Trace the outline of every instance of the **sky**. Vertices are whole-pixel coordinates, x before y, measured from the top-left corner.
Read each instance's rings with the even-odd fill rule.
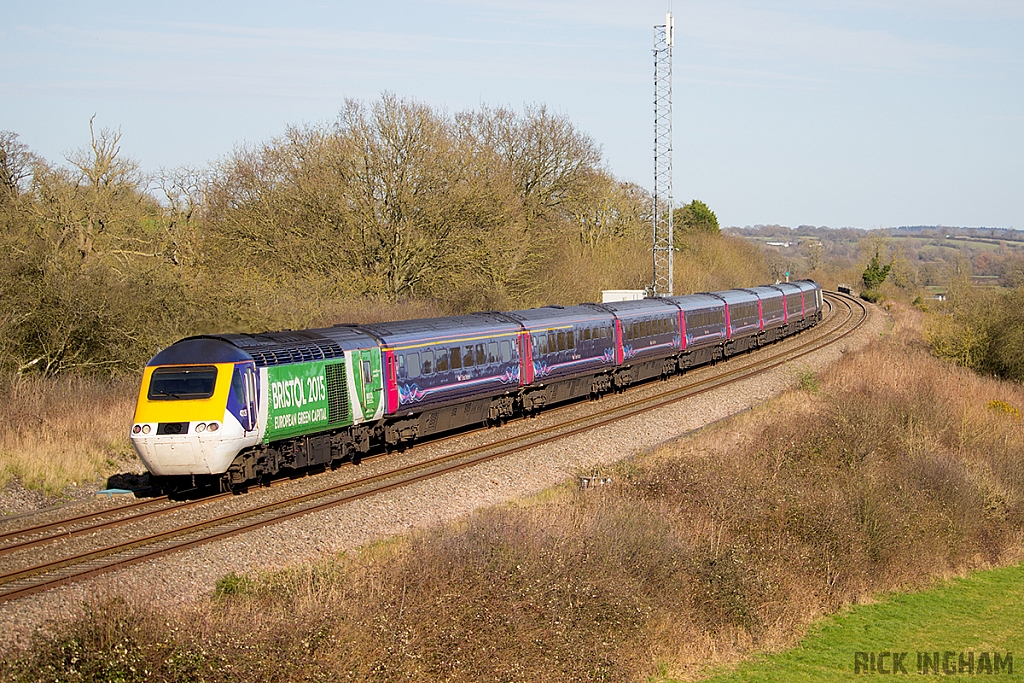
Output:
[[[0,0],[0,130],[14,131],[31,150],[55,163],[89,143],[89,117],[101,128],[121,129],[122,153],[136,159],[146,171],[212,164],[237,148],[270,140],[292,125],[333,121],[347,97],[370,102],[388,91],[453,113],[482,105],[541,105],[566,116],[601,146],[608,169],[619,178],[653,187],[653,26],[665,23],[666,0],[457,0],[297,1],[61,2]],[[674,0],[675,44],[673,59],[674,196],[678,205],[697,197],[714,209],[724,227],[768,224],[874,228],[907,225],[1024,227],[1024,0],[690,0]]]

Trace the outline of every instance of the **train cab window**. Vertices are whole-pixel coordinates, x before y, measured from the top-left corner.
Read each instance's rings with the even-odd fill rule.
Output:
[[[422,363],[421,370],[423,375],[431,375],[434,371],[433,365],[434,363],[434,354],[433,350],[426,350],[422,352]]]
[[[475,364],[474,345],[465,345],[463,352],[463,364],[462,362],[464,368],[472,368]]]
[[[419,377],[421,373],[419,353],[415,352],[412,352],[405,355],[405,362],[407,373],[407,375],[410,379]]]
[[[499,348],[498,343],[493,341],[488,343],[487,360],[488,363],[495,363],[499,362]]]
[[[501,362],[510,362],[512,358],[511,349],[511,343],[507,340],[502,340],[500,343],[500,356]]]
[[[475,350],[475,355],[476,365],[486,365],[488,362],[485,345],[481,343],[476,345]]]
[[[448,355],[448,350],[443,348],[436,351],[436,372],[445,372],[449,370]]]
[[[449,350],[448,359],[449,369],[454,370],[461,369],[462,365],[462,356],[460,347],[454,347]]]
[[[217,368],[212,366],[192,366],[190,367],[169,367],[157,368],[151,376],[148,394],[149,400],[181,400],[204,399],[212,397],[214,392],[217,374]]]
[[[575,349],[575,336],[573,330],[569,330],[566,334],[566,344],[568,349],[571,350]]]
[[[231,393],[243,402],[247,402],[245,399],[245,383],[241,367],[236,366],[231,381]]]
[[[566,339],[564,330],[557,333],[557,345],[558,351],[566,351]]]

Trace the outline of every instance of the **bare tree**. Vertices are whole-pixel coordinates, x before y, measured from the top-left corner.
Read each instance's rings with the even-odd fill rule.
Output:
[[[0,203],[9,203],[16,199],[24,190],[25,183],[31,176],[31,167],[35,158],[24,144],[18,140],[18,135],[10,131],[0,131]]]

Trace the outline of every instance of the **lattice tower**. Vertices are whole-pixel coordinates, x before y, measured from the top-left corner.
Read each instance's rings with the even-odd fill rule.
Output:
[[[652,291],[654,296],[671,296],[673,292],[673,224],[672,217],[673,199],[672,176],[673,172],[672,123],[672,54],[674,27],[672,12],[666,14],[666,24],[654,27],[654,174],[654,208],[653,212],[654,242],[653,248],[654,276]]]

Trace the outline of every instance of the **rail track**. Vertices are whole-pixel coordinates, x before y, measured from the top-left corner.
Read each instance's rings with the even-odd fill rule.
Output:
[[[242,509],[216,511],[215,502],[239,498],[228,493],[176,504],[164,497],[140,501],[96,513],[84,514],[30,526],[0,534],[0,602],[5,602],[200,545],[220,540],[398,488],[608,425],[760,374],[842,340],[862,325],[867,318],[867,308],[855,298],[829,292],[825,299],[829,310],[821,324],[776,346],[763,349],[764,355],[736,357],[717,366],[721,371],[702,379],[687,379],[687,375],[678,376],[666,390],[610,407],[596,409],[551,425],[485,443],[296,495],[283,494],[279,499],[242,505]],[[202,511],[207,509],[215,513],[196,521],[167,524],[167,518],[187,510]],[[121,528],[122,539],[102,539],[106,532]],[[545,413],[556,414],[562,409],[556,408]],[[464,438],[467,431],[450,438]]]

